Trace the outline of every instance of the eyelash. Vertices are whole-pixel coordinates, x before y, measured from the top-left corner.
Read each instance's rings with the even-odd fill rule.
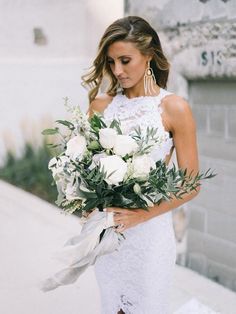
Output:
[[[124,63],[124,65],[129,63],[131,61],[129,60],[123,60],[121,61],[123,65]],[[109,63],[107,64],[114,64],[114,62],[115,61],[111,60],[106,61]]]

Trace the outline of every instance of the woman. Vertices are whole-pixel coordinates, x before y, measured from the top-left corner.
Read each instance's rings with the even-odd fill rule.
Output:
[[[157,127],[159,134],[165,134],[165,140],[158,149],[153,148],[152,155],[156,160],[163,159],[168,163],[175,148],[178,164],[179,168],[187,168],[189,172],[198,173],[198,160],[195,124],[189,105],[184,99],[165,90],[169,71],[169,64],[163,53],[160,41],[156,32],[144,19],[134,16],[129,16],[116,21],[108,27],[100,41],[98,53],[90,73],[83,77],[85,83],[91,87],[89,112],[90,116],[96,111],[102,112],[107,120],[120,119],[123,132],[128,134],[138,125],[143,131],[149,126]],[[142,209],[106,208],[114,213],[114,220],[117,232],[122,232],[126,238],[119,251],[99,257],[95,265],[95,271],[101,293],[102,309],[102,314],[132,314],[164,314],[169,313],[170,297],[170,291],[176,256],[176,249],[171,210],[190,200],[197,195],[198,191],[194,191],[181,199],[176,199],[150,207],[148,212]],[[110,84],[105,95],[97,95],[105,76],[109,79]]]

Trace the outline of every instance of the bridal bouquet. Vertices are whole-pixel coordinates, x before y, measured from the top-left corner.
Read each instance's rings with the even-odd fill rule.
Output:
[[[153,147],[160,145],[165,139],[165,134],[160,135],[157,129],[147,128],[144,133],[139,127],[128,135],[122,134],[121,123],[114,119],[111,123],[107,124],[103,116],[97,112],[89,119],[78,107],[70,107],[66,102],[67,110],[71,112],[72,120],[57,120],[56,122],[65,128],[66,132],[62,133],[59,127],[43,130],[44,135],[59,134],[61,140],[59,144],[62,153],[50,160],[49,166],[58,191],[58,197],[56,203],[67,213],[77,213],[80,217],[82,224],[81,234],[68,241],[62,251],[57,253],[57,257],[66,263],[67,267],[50,278],[43,283],[42,290],[46,291],[54,289],[61,285],[73,283],[88,266],[94,264],[98,257],[116,250],[125,238],[124,234],[117,232],[114,224],[112,212],[105,212],[105,207],[119,207],[131,209],[140,208],[146,210],[164,200],[169,200],[173,198],[181,198],[184,194],[189,193],[200,185],[200,181],[215,176],[208,169],[205,173],[194,175],[188,174],[186,169],[168,168],[164,160],[153,161],[150,153]]]

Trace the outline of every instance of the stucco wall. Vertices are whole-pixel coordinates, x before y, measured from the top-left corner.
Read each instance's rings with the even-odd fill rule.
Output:
[[[188,100],[197,123],[200,164],[201,170],[205,170],[209,167],[214,169],[219,175],[202,186],[201,193],[183,208],[187,208],[187,245],[185,258],[180,259],[181,263],[216,281],[236,291],[236,195],[234,191],[236,184],[236,162],[236,133],[235,129],[236,117],[236,96],[235,92],[236,80],[236,48],[235,44],[236,32],[236,1],[227,0],[191,0],[187,1],[181,0],[157,1],[146,1],[144,5],[139,1],[130,0],[126,6],[126,14],[140,15],[148,19],[160,35],[164,50],[171,63],[171,71],[168,89],[182,96]]]

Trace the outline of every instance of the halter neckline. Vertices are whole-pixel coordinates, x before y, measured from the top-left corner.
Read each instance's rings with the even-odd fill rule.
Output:
[[[163,88],[160,87],[160,90],[158,95],[151,95],[139,96],[130,98],[128,97],[124,94],[119,94],[125,98],[125,99],[130,101],[134,100],[137,100],[145,98],[149,98],[153,99],[158,98],[162,95],[163,91]]]

